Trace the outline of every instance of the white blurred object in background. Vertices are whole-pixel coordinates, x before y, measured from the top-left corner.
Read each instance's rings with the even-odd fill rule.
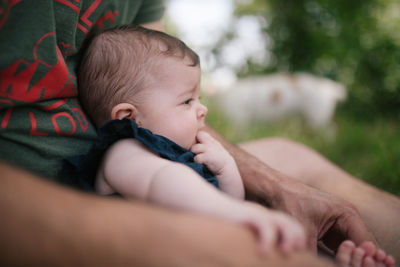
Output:
[[[276,74],[261,76],[256,76],[239,79],[228,88],[214,88],[221,86],[209,81],[205,82],[204,92],[217,92],[214,97],[217,103],[225,114],[235,123],[243,126],[252,121],[272,121],[295,114],[304,118],[307,123],[313,127],[318,128],[328,125],[334,114],[337,103],[345,100],[347,95],[345,87],[340,83],[324,78],[305,73],[285,74]]]

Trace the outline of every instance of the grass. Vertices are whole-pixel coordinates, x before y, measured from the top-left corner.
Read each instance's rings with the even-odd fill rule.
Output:
[[[369,120],[358,120],[349,116],[344,112],[338,113],[330,126],[320,130],[316,130],[309,127],[299,118],[288,118],[284,120],[273,123],[261,123],[253,122],[245,129],[241,129],[228,120],[212,103],[212,101],[205,99],[204,102],[209,108],[209,114],[207,118],[208,123],[216,129],[229,140],[234,143],[271,136],[277,136],[286,137],[299,142],[303,143],[316,150],[346,171],[359,178],[377,187],[394,194],[400,197],[400,169],[399,165],[400,155],[400,124],[395,119],[382,117]]]

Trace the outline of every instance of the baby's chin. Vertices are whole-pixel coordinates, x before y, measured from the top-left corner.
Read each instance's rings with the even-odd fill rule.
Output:
[[[162,136],[164,136],[178,145],[183,148],[188,149],[186,150],[191,150],[192,146],[196,144],[197,142],[196,138],[194,137],[191,141],[187,139],[185,140],[179,139],[181,140],[177,140],[177,138],[172,138],[165,135],[159,134]]]
[[[187,142],[184,142],[186,143],[176,141],[172,139],[169,139],[174,142],[180,146],[188,150],[191,150],[192,146],[196,144],[197,142],[197,141],[195,138],[191,143]]]

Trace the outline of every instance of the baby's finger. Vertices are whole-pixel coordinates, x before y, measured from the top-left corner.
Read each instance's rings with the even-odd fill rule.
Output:
[[[365,257],[363,261],[363,265],[361,266],[366,267],[377,267],[375,266],[375,262],[374,259],[370,256],[366,256],[368,257]]]
[[[353,253],[353,257],[351,262],[351,266],[354,267],[361,267],[362,261],[365,254],[365,252],[364,250],[360,248],[356,248]]]
[[[378,261],[382,261],[385,260],[386,256],[387,256],[385,252],[383,251],[384,250],[378,249],[375,255],[375,259]]]
[[[196,163],[203,164],[205,163],[206,158],[204,154],[197,154],[194,158],[194,160]]]
[[[259,236],[259,240],[260,248],[261,253],[266,254],[270,252],[272,248],[277,242],[277,230],[271,225],[268,227],[264,226],[257,226],[257,232]]]
[[[295,241],[294,236],[292,231],[285,227],[284,227],[280,229],[279,230],[279,246],[280,250],[283,254],[287,254],[291,252],[293,250],[293,246]]]
[[[288,253],[295,250],[304,248],[306,245],[306,236],[305,231],[301,224],[296,221],[295,219],[288,216],[284,214],[278,214],[277,221],[278,225],[281,235],[280,246],[283,252]]]
[[[197,143],[199,144],[194,144],[191,148],[190,150],[194,153],[197,154],[205,152],[206,146],[203,144]]]
[[[196,137],[198,142],[201,143],[206,143],[210,141],[210,140],[214,140],[212,138],[207,132],[203,131],[199,131]]]
[[[294,246],[295,250],[301,250],[305,249],[306,245],[306,236],[304,228],[299,224],[297,224],[296,231],[295,239],[295,243]]]
[[[336,262],[337,262],[339,266],[347,266],[350,264],[351,258],[352,253],[355,248],[355,246],[353,242],[349,240],[345,241],[339,246],[339,247],[338,251],[336,255]]]
[[[363,242],[359,247],[363,249],[365,251],[365,255],[368,256],[374,256],[377,250],[373,242],[369,241],[365,241],[367,242]]]
[[[393,256],[389,255],[388,256],[385,260],[386,261],[384,261],[387,266],[391,266],[390,267],[395,265],[395,258],[394,260]]]
[[[279,228],[280,226],[280,247],[282,252],[286,254],[287,254],[298,249],[304,248],[306,243],[305,236],[305,234],[301,226],[296,223],[295,223],[288,219],[284,219],[283,223],[280,223]]]

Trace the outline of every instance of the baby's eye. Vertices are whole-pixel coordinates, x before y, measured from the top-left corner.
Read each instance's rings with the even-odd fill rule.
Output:
[[[189,98],[191,99],[187,99],[187,100],[182,103],[186,105],[187,105],[191,103],[193,100],[193,98]]]

